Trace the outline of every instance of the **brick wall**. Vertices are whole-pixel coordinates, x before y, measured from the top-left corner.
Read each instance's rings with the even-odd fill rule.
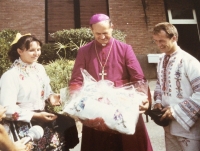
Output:
[[[156,78],[156,64],[154,63],[148,63],[148,61],[147,54],[152,53],[158,53],[159,51],[156,47],[152,42],[152,37],[151,32],[154,25],[160,22],[166,21],[164,2],[160,0],[145,0],[145,10],[143,6],[142,0],[109,0],[109,8],[110,16],[113,22],[115,28],[120,30],[124,32],[127,36],[126,38],[126,42],[132,46],[137,57],[143,70],[144,74],[146,78],[151,79]]]
[[[70,0],[49,0],[48,3],[48,33],[52,33],[57,31],[60,30],[66,29],[70,29],[75,27],[74,18],[74,10],[75,11],[78,11],[76,7],[75,10],[74,9],[74,1]],[[103,13],[107,14],[107,7],[106,0],[92,0],[94,1],[88,0],[80,0],[80,21],[81,27],[89,27],[89,20],[92,15],[96,13]],[[50,38],[49,36],[49,40],[51,40]]]
[[[162,21],[166,21],[163,1],[157,0],[146,0],[147,4],[146,12],[147,20],[145,20],[145,15],[142,3],[142,0],[109,0],[109,14],[114,24],[114,27],[121,30],[127,34],[126,41],[134,47],[135,53],[140,54],[154,53],[158,52],[152,43],[151,38],[150,31],[155,24]],[[23,34],[29,32],[36,35],[44,41],[45,39],[45,1],[25,0],[0,0],[0,30],[7,28],[18,30]],[[66,29],[74,28],[74,6],[72,0],[48,0],[48,33],[52,33],[59,30]],[[91,16],[96,13],[103,13],[108,14],[107,9],[107,0],[80,0],[80,9],[81,27],[88,27],[88,23]]]
[[[143,6],[142,0],[91,0],[80,0],[80,19],[81,27],[88,27],[89,20],[92,15],[98,13],[104,13],[109,15],[114,25],[114,28],[123,31],[127,35],[126,42],[132,46],[136,54],[145,74],[147,78],[155,78],[156,76],[155,68],[156,64],[149,64],[147,60],[147,53],[158,53],[158,51],[154,44],[152,44],[151,31],[154,25],[160,22],[166,21],[166,17],[164,3],[162,0],[145,0],[145,10]],[[29,32],[36,35],[45,42],[45,0],[40,1],[32,0],[0,0],[0,30],[7,28],[21,31],[22,34]],[[48,26],[48,33],[52,33],[60,30],[74,28],[74,12],[77,8],[74,11],[74,1],[70,0],[48,0],[48,16],[47,20]],[[107,2],[109,7],[109,11],[108,13]]]
[[[154,25],[160,22],[165,21],[166,21],[164,5],[163,1],[159,0],[146,0],[146,9],[144,13],[144,11],[142,3],[142,0],[109,0],[109,6],[110,16],[113,22],[115,28],[121,30],[127,34],[126,41],[128,43],[132,45],[134,49],[135,53],[140,54],[155,53],[158,51],[157,50],[153,44],[152,45],[151,33],[150,33]],[[146,20],[145,18],[145,14],[146,12]]]
[[[58,30],[69,29],[74,28],[74,4],[72,0],[48,0],[48,33],[52,33],[58,31]]]
[[[35,35],[44,42],[45,38],[45,5],[44,0],[37,0],[39,1],[31,0],[1,0],[0,3],[0,30],[7,29],[20,30],[21,34],[30,33]]]
[[[107,8],[107,0],[80,0],[80,6],[81,22],[81,27],[89,27],[89,21],[91,16],[97,13],[103,13],[108,15]]]

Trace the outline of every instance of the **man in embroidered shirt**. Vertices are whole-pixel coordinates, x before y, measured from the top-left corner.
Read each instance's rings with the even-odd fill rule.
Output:
[[[127,44],[121,42],[117,40],[112,37],[113,25],[110,20],[109,16],[102,14],[96,14],[91,17],[90,22],[90,26],[95,39],[86,45],[80,48],[77,55],[76,60],[69,85],[71,90],[76,89],[81,86],[83,82],[83,78],[81,73],[80,68],[86,69],[90,75],[98,81],[102,79],[106,79],[114,82],[115,86],[120,86],[126,83],[136,81],[140,81],[145,79],[143,72],[131,46]],[[135,134],[133,135],[114,134],[97,130],[84,126],[83,125],[82,138],[82,142],[81,151],[145,151],[152,151],[152,149],[148,134],[141,115],[140,114]],[[140,107],[143,111],[147,110],[149,103],[147,99]]]
[[[155,43],[158,47],[164,54],[160,59],[157,66],[157,72],[158,78],[154,94],[154,98],[155,102],[154,108],[158,108],[164,112],[165,112],[161,119],[167,118],[171,120],[170,125],[165,127],[164,126],[165,133],[166,151],[177,151],[181,150],[188,151],[200,151],[200,121],[199,117],[200,111],[200,65],[199,61],[189,54],[180,48],[177,43],[178,39],[178,34],[177,30],[175,26],[166,22],[155,25],[153,31],[153,38]],[[164,65],[166,62],[165,55],[170,57],[166,65]]]

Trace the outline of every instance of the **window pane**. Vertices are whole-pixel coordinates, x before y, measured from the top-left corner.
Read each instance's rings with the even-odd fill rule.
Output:
[[[185,9],[181,10],[171,10],[172,15],[172,19],[194,19],[193,16],[192,10],[190,9]]]

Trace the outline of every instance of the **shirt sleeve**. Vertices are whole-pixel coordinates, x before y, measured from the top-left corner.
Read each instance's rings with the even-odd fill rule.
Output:
[[[138,90],[145,93],[148,97],[148,99],[150,103],[149,108],[151,108],[151,104],[152,102],[150,90],[148,85],[148,81],[146,81],[145,77],[139,62],[131,46],[129,45],[127,45],[127,50],[125,56],[126,64],[128,71],[130,75],[130,82],[138,82]],[[143,80],[145,80],[145,84],[144,82]],[[140,82],[142,83],[139,83]]]
[[[31,119],[34,113],[35,112],[29,111],[30,110],[20,108],[17,103],[17,99],[19,90],[19,82],[16,74],[10,70],[8,71],[2,75],[0,82],[0,104],[5,107],[6,107],[7,111],[6,112],[6,118],[10,120],[15,120],[19,121],[30,122]]]
[[[137,58],[136,57],[132,48],[130,45],[127,45],[127,50],[125,55],[127,68],[129,72],[130,76],[130,81],[138,81],[144,79],[144,75],[141,67],[139,63]]]
[[[158,75],[159,71],[158,70],[160,70],[160,67],[162,62],[162,58],[160,58],[158,64],[157,63],[157,79],[155,88],[154,93],[154,104],[159,103],[163,104],[162,103],[162,92],[160,91],[162,91],[160,82],[159,73]]]
[[[173,111],[173,115],[177,121],[179,123],[187,130],[189,131],[191,127],[195,124],[196,120],[199,119],[200,111],[200,69],[199,71],[200,64],[196,59],[192,58],[188,61],[184,62],[184,64],[186,75],[189,81],[189,83],[188,87],[191,87],[193,93],[181,102],[173,106],[172,107]],[[183,87],[187,85],[182,84]]]
[[[73,90],[77,89],[81,87],[83,83],[83,77],[80,69],[82,68],[85,69],[86,67],[85,63],[85,59],[83,49],[79,49],[75,62],[74,67],[72,71],[71,79],[70,79],[69,83],[69,87],[72,91]]]
[[[156,83],[155,89],[154,92],[154,100],[155,100],[154,104],[158,103],[162,103],[161,99],[162,101],[162,97],[161,88],[159,81],[159,78]],[[158,76],[157,75],[157,77],[158,77]]]

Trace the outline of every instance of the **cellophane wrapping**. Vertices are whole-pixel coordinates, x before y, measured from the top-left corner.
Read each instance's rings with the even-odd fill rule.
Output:
[[[82,74],[84,78],[84,83],[82,87],[79,91],[75,93],[71,96],[63,110],[63,112],[68,114],[74,117],[82,120],[86,120],[90,119],[91,120],[97,118],[102,118],[107,126],[112,130],[118,131],[119,133],[130,134],[134,134],[139,115],[139,105],[143,100],[147,99],[147,95],[141,91],[137,91],[137,88],[134,87],[134,84],[131,84],[120,87],[115,87],[112,81],[106,80],[101,80],[97,82],[85,69],[81,69]]]

